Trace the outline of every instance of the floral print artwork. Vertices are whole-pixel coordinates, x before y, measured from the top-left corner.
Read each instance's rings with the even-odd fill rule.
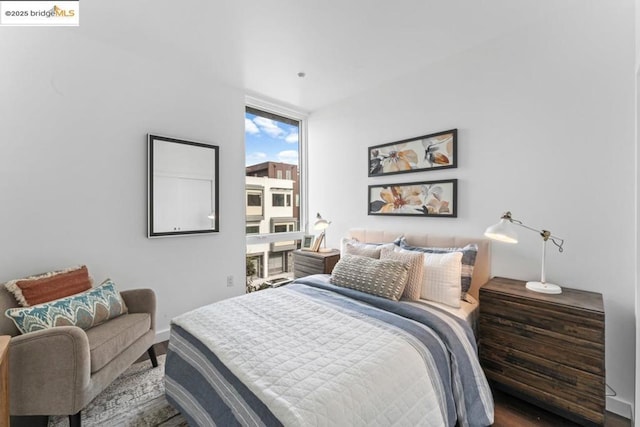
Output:
[[[452,180],[416,183],[385,185],[375,185],[369,186],[369,214],[375,215],[377,214],[439,216],[456,217],[455,207],[457,191],[457,180]]]
[[[456,167],[456,158],[457,130],[452,130],[404,141],[372,147],[369,150],[369,176],[408,172],[433,168]]]

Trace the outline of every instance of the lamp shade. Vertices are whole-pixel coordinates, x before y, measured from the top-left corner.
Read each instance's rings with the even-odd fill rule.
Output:
[[[327,219],[322,218],[320,214],[318,212],[314,225],[314,229],[319,230],[323,230],[329,227],[330,223],[330,221],[325,220]]]
[[[496,224],[490,226],[485,230],[484,235],[489,238],[500,241],[508,243],[518,243],[518,238],[517,234],[514,230],[511,222],[509,219],[503,218]]]

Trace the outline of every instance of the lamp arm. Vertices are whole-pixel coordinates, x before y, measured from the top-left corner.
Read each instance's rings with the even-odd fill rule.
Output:
[[[528,226],[524,224],[520,221],[512,218],[510,212],[505,213],[502,218],[509,220],[512,223],[529,230],[533,231],[537,233],[542,237],[544,241],[551,240],[558,248],[559,252],[563,252],[564,239],[558,237],[551,234],[551,232],[547,230],[539,230]]]

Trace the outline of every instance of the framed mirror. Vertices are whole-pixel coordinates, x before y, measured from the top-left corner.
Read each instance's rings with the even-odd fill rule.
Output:
[[[219,232],[218,197],[218,182],[219,146],[148,134],[148,172],[148,237],[158,237]]]

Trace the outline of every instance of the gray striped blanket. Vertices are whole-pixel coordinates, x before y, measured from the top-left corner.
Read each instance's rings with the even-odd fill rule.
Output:
[[[484,375],[479,365],[473,333],[465,322],[443,311],[435,309],[428,311],[386,299],[329,284],[323,275],[299,279],[290,285],[233,298],[202,307],[173,319],[165,370],[166,397],[187,419],[192,426],[234,425],[253,426],[455,426],[485,426],[493,423],[493,400]]]

